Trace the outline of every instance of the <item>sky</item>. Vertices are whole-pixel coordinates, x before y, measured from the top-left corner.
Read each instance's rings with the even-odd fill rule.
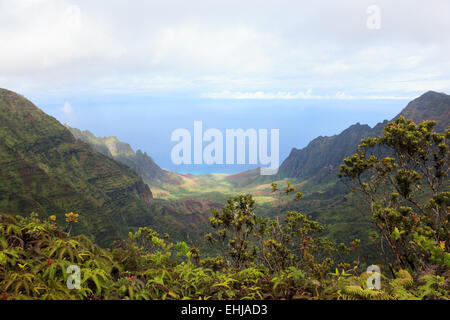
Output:
[[[89,129],[97,135],[116,135],[136,148],[144,149],[166,167],[170,167],[167,152],[158,149],[157,144],[170,144],[168,132],[178,126],[187,127],[192,125],[192,119],[210,121],[213,126],[226,128],[238,126],[270,127],[271,114],[285,114],[284,121],[271,124],[296,129],[288,132],[297,135],[297,139],[284,139],[282,154],[286,155],[292,147],[304,147],[311,134],[337,134],[356,119],[373,125],[398,113],[408,101],[429,90],[450,93],[450,0],[411,1],[397,0],[247,1],[125,1],[111,0],[81,1],[51,0],[0,0],[0,86],[23,94],[44,110],[61,121],[82,129]],[[295,122],[306,123],[302,128],[296,128]],[[347,113],[347,117],[336,116],[343,111]],[[140,132],[136,132],[136,123],[140,124]]]

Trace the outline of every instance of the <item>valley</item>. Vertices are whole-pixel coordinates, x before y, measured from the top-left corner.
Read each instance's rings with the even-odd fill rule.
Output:
[[[387,120],[372,127],[358,123],[331,137],[318,137],[301,150],[293,148],[288,158],[283,161],[277,174],[272,176],[261,175],[259,168],[234,174],[183,174],[161,169],[146,151],[134,151],[129,144],[114,137],[97,137],[87,130],[83,131],[63,125],[43,112],[24,97],[10,91],[0,89],[0,121],[3,125],[0,132],[0,213],[36,217],[52,220],[52,228],[59,227],[75,235],[83,235],[105,248],[126,245],[128,237],[135,237],[148,227],[180,247],[187,246],[193,252],[199,249],[204,259],[215,259],[224,252],[210,241],[214,231],[214,216],[238,199],[251,198],[254,214],[268,221],[283,221],[291,214],[298,214],[323,226],[322,235],[324,243],[334,243],[343,246],[350,244],[356,249],[352,255],[339,255],[340,263],[352,263],[357,259],[360,269],[374,263],[383,264],[387,257],[379,252],[380,237],[374,224],[370,205],[338,178],[339,168],[344,159],[353,153],[362,139],[381,137]],[[437,120],[441,131],[450,123],[450,95],[429,92],[410,103],[397,118],[404,113],[419,122],[426,119]],[[69,212],[78,214],[75,226],[66,223]],[[423,202],[429,193],[418,195]],[[160,242],[153,236],[152,241]]]
[[[212,209],[220,209],[228,198],[241,194],[250,194],[254,197],[258,214],[269,217],[281,217],[289,210],[299,210],[326,225],[325,233],[332,241],[348,243],[356,238],[361,240],[361,250],[367,260],[379,261],[377,243],[368,235],[375,230],[369,213],[369,208],[338,179],[338,169],[344,158],[353,153],[362,138],[381,136],[387,119],[372,127],[358,123],[331,137],[318,137],[301,150],[293,148],[288,158],[283,161],[277,174],[273,176],[261,176],[258,168],[235,174],[182,174],[160,168],[146,152],[132,150],[129,144],[114,137],[96,137],[90,132],[67,127],[75,137],[89,144],[95,150],[111,158],[128,166],[138,173],[151,189],[153,197],[151,207],[153,223],[159,231],[169,233],[177,240],[189,239],[189,243],[208,252],[212,250],[205,242],[203,236],[211,231],[208,220]],[[425,119],[438,121],[440,130],[450,123],[450,96],[430,91],[409,103],[395,119],[402,115],[407,116],[418,122]],[[293,201],[294,195],[284,196],[283,191],[289,181],[294,186],[295,190],[304,193],[304,198],[298,202]],[[272,192],[271,183],[278,183],[280,191]]]
[[[67,300],[83,300],[95,310],[119,308],[130,313],[140,306],[152,315],[163,314],[167,319],[246,317],[288,318],[309,304],[313,312],[322,311],[318,300],[337,301],[330,304],[353,307],[342,300],[450,300],[450,36],[450,1],[322,1],[102,1],[0,0],[0,316],[21,315],[23,310],[37,314],[35,308],[19,308],[15,300],[56,300],[47,311]],[[91,315],[80,308],[85,304],[76,302],[77,313]],[[124,300],[148,300],[132,305]]]
[[[134,151],[129,144],[114,137],[97,137],[88,130],[83,131],[67,126],[62,126],[19,95],[4,89],[1,93],[4,126],[2,137],[2,150],[13,150],[11,137],[20,137],[14,133],[24,120],[36,124],[28,130],[29,134],[20,136],[21,143],[41,150],[52,157],[27,154],[29,147],[25,148],[21,156],[16,146],[14,154],[9,151],[2,151],[4,161],[9,157],[23,157],[26,153],[28,161],[32,160],[30,169],[25,169],[24,164],[9,162],[3,162],[3,184],[3,191],[0,201],[0,211],[23,213],[35,211],[47,214],[69,211],[86,212],[85,220],[74,232],[87,232],[100,243],[108,246],[139,226],[152,226],[160,232],[168,232],[177,241],[188,240],[189,244],[200,248],[207,252],[213,252],[204,239],[205,234],[212,231],[208,221],[212,209],[220,209],[229,198],[242,194],[251,194],[255,200],[257,214],[268,217],[283,217],[288,210],[298,210],[326,225],[325,233],[332,241],[348,243],[356,237],[361,240],[362,252],[373,260],[378,259],[374,243],[368,235],[374,230],[367,207],[338,179],[338,169],[344,158],[352,153],[363,138],[380,136],[387,121],[381,122],[372,128],[368,125],[354,124],[339,134],[329,137],[318,137],[301,150],[293,148],[288,158],[283,161],[277,174],[272,176],[261,175],[259,168],[235,174],[182,174],[160,168],[147,152],[139,150]],[[424,119],[438,120],[440,131],[450,122],[450,96],[433,92],[428,92],[407,105],[399,116],[404,114],[419,122]],[[115,166],[120,171],[133,176],[135,187],[127,186],[127,178],[115,176],[114,184],[123,185],[122,189],[111,189],[111,196],[105,194],[105,183],[91,176],[106,166]],[[85,187],[92,191],[94,180],[102,184],[102,191],[89,192],[85,204],[82,196],[71,195],[71,191],[66,191],[63,199],[57,193],[49,197],[48,192],[57,185],[48,181],[47,175],[56,181],[65,180],[66,190],[71,183],[78,193]],[[300,202],[294,201],[294,194],[285,195],[283,190],[289,183],[305,196]],[[20,196],[9,187],[13,170],[17,170],[15,186],[20,186],[24,191]],[[26,170],[44,170],[42,178],[37,174],[25,176]],[[276,193],[272,191],[272,183],[276,183],[279,189]],[[11,114],[20,115],[23,120],[17,121]],[[98,159],[94,166],[84,162]],[[88,170],[87,176],[80,175],[80,170]],[[55,128],[55,133],[49,133],[48,128]],[[114,213],[104,215],[111,209]],[[52,146],[53,141],[61,141]],[[99,215],[95,210],[103,210]]]

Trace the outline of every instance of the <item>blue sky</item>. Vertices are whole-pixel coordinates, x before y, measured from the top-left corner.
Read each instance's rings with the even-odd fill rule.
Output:
[[[147,151],[165,167],[171,167],[167,160],[167,128],[176,126],[189,127],[194,117],[212,126],[227,128],[264,126],[268,128],[282,125],[286,132],[297,136],[281,141],[283,156],[294,146],[301,147],[316,135],[335,134],[357,121],[373,124],[398,113],[408,101],[429,90],[450,93],[450,2],[446,0],[412,1],[399,0],[245,1],[134,1],[0,0],[0,86],[22,93],[59,120],[101,135],[116,135],[133,146]],[[379,29],[369,29],[367,24],[374,14],[368,9],[374,4],[379,11]]]

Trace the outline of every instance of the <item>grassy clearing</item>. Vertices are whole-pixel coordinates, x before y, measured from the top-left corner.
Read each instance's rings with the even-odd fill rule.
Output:
[[[245,184],[249,174],[245,175],[221,174],[218,173],[197,175],[189,174],[182,174],[170,172],[171,177],[168,182],[159,181],[151,183],[151,189],[155,198],[167,200],[181,201],[191,199],[199,199],[222,203],[228,197],[240,194],[252,194],[258,204],[268,204],[278,200],[271,191],[272,189],[270,183],[262,184]],[[290,181],[299,189],[308,181]],[[287,184],[288,179],[273,181],[282,186]]]

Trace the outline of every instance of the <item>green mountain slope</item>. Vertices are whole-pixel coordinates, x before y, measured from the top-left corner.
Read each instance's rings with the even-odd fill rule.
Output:
[[[407,119],[411,119],[417,123],[426,120],[432,120],[437,121],[436,130],[441,132],[445,131],[450,123],[450,95],[439,93],[433,91],[429,91],[411,102],[401,112],[401,113],[393,119],[397,119],[401,115]]]
[[[104,245],[127,234],[132,226],[149,225],[152,221],[149,208],[152,195],[150,190],[140,177],[128,167],[92,150],[88,144],[75,139],[71,133],[54,118],[46,114],[22,96],[0,88],[0,213],[27,214],[33,211],[45,216],[56,214],[58,223],[64,224],[64,214],[72,211],[80,214],[81,220],[74,232],[83,232],[95,237],[95,241]]]
[[[363,137],[375,136],[382,133],[383,124],[379,124],[373,128],[367,125],[362,125],[358,123],[351,126],[338,135],[327,137],[319,137],[313,140],[303,149],[297,149],[293,148],[290,154],[280,167],[280,175],[287,177],[308,178],[319,173],[321,171],[336,171],[334,169],[339,166],[343,158],[354,152],[357,146]]]
[[[374,229],[370,215],[366,214],[371,211],[358,196],[350,194],[348,189],[337,177],[339,167],[345,157],[352,155],[363,138],[379,136],[383,134],[383,128],[387,121],[383,121],[372,128],[366,125],[355,124],[339,134],[331,137],[320,137],[315,139],[306,147],[300,150],[294,148],[289,157],[282,163],[278,176],[271,179],[277,180],[281,177],[286,177],[290,180],[300,182],[300,190],[305,193],[305,197],[300,202],[290,205],[286,209],[298,210],[308,214],[327,226],[327,235],[336,242],[347,242],[355,238],[361,239],[361,250],[366,258],[373,262],[377,260],[377,255],[372,255],[376,250],[376,245],[368,236],[368,232]],[[443,132],[450,124],[450,95],[430,91],[410,102],[395,119],[401,115],[418,123],[427,120],[435,120],[437,124],[436,129]]]
[[[351,126],[339,134],[329,137],[319,137],[311,141],[308,146],[302,149],[293,148],[289,156],[282,162],[278,175],[282,177],[292,177],[304,179],[314,176],[321,178],[329,173],[335,175],[339,166],[344,158],[354,153],[355,150],[362,138],[375,137],[383,134],[383,127],[387,122],[386,120],[372,128],[367,125],[356,124]],[[410,102],[395,119],[401,115],[416,122],[420,122],[426,120],[433,120],[437,121],[436,129],[439,131],[444,131],[450,123],[450,95],[430,91]]]
[[[180,241],[186,241],[193,245],[208,249],[204,240],[204,234],[212,231],[209,226],[208,218],[212,208],[219,208],[226,200],[230,188],[217,188],[212,191],[210,187],[215,181],[211,179],[214,175],[203,177],[199,177],[188,174],[184,175],[164,170],[159,167],[150,156],[140,150],[134,151],[128,143],[120,141],[115,137],[97,137],[87,129],[83,131],[66,125],[67,129],[72,133],[75,138],[88,144],[96,151],[128,167],[141,176],[145,183],[151,186],[153,197],[161,199],[153,199],[150,204],[151,218],[151,226],[160,232],[168,232],[173,240]]]
[[[152,186],[154,181],[166,181],[169,179],[169,175],[165,170],[161,169],[147,153],[140,150],[134,151],[128,143],[121,142],[115,137],[97,137],[88,130],[82,131],[78,129],[66,126],[74,136],[74,137],[87,143],[95,150],[115,160],[128,166],[142,177],[145,182]]]

